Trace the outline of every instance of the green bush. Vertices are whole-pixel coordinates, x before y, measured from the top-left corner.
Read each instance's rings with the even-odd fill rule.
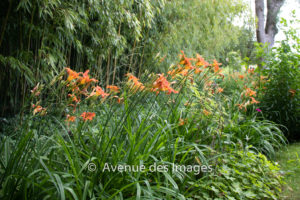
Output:
[[[265,65],[262,71],[263,75],[267,76],[268,80],[265,85],[265,88],[261,92],[262,109],[266,118],[280,124],[284,125],[288,130],[287,135],[289,139],[300,139],[300,132],[299,134],[300,126],[300,78],[300,40],[296,33],[296,30],[285,31],[286,39],[281,42],[279,47],[274,48],[269,58],[265,60]],[[286,24],[285,19],[281,23]]]

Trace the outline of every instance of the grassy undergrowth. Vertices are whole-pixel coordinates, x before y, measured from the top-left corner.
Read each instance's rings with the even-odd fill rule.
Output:
[[[289,145],[288,144],[287,148],[282,149],[281,151],[277,152],[276,159],[280,165],[282,174],[284,174],[284,181],[287,183],[284,188],[282,197],[283,199],[292,200],[299,200],[300,198],[300,192],[299,188],[300,182],[300,143],[297,143]]]

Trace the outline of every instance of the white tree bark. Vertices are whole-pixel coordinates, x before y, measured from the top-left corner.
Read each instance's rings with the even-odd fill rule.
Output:
[[[272,48],[274,44],[274,40],[275,36],[278,32],[278,30],[276,26],[278,13],[284,2],[284,0],[267,0],[267,17],[265,21],[264,11],[265,7],[264,2],[264,0],[255,0],[255,9],[257,20],[257,27],[256,29],[257,41],[263,43],[263,44],[268,43],[270,49],[271,48]]]

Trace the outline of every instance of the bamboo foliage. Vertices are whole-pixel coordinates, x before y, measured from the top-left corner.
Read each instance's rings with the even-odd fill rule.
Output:
[[[141,39],[145,37],[147,30],[154,26],[154,19],[164,7],[164,0],[155,1],[151,0],[120,0],[116,1],[92,0],[9,0],[0,3],[0,17],[1,21],[0,40],[0,91],[7,95],[1,95],[0,100],[1,102],[0,115],[5,115],[9,112],[16,112],[22,105],[22,100],[28,96],[29,89],[33,87],[37,82],[46,82],[50,80],[61,71],[64,67],[69,66],[78,71],[83,71],[89,69],[95,73],[101,71],[103,77],[99,78],[103,85],[122,79],[122,74],[131,61],[132,48],[136,53],[134,59],[138,59],[141,53],[135,51],[142,49],[135,46],[135,40],[141,46],[145,45]],[[133,70],[138,67],[130,66]]]

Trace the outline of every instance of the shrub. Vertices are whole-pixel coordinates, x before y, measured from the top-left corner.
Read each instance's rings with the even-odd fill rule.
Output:
[[[281,42],[279,47],[275,47],[268,60],[266,60],[266,66],[262,69],[262,73],[266,76],[268,76],[268,80],[265,85],[265,88],[260,92],[262,93],[260,101],[262,102],[262,109],[264,112],[266,118],[280,124],[284,125],[289,130],[288,138],[291,140],[296,139],[300,139],[299,129],[300,131],[300,85],[300,41],[295,30],[285,31],[286,35],[286,39]],[[287,23],[283,19],[282,24]]]

